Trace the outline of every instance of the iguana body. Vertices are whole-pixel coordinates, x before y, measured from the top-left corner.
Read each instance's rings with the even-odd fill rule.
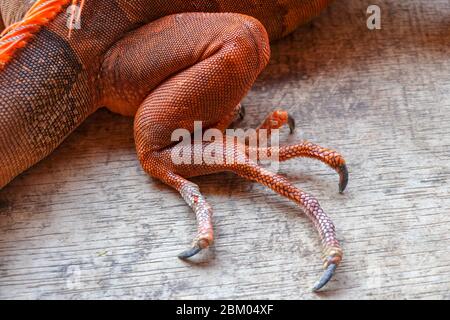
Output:
[[[185,178],[227,170],[263,184],[300,205],[315,224],[323,241],[326,273],[315,289],[322,287],[329,279],[343,255],[336,237],[333,224],[320,207],[316,199],[295,187],[284,178],[263,169],[249,159],[240,164],[191,164],[175,165],[171,160],[170,153],[180,147],[171,141],[171,134],[177,128],[187,128],[192,133],[195,121],[202,121],[204,128],[226,129],[233,120],[239,103],[268,62],[270,54],[269,41],[281,38],[318,14],[331,1],[323,0],[171,0],[87,0],[82,11],[80,28],[69,32],[67,25],[69,1],[41,0],[29,12],[31,1],[0,0],[1,19],[0,28],[9,28],[0,42],[0,84],[0,189],[22,172],[49,154],[79,125],[93,112],[104,106],[114,112],[135,117],[135,137],[137,153],[145,171],[179,191],[197,215],[198,233],[192,248],[179,256],[186,258],[209,246],[213,240],[211,209],[197,187]],[[306,142],[301,144],[280,148],[280,161],[302,156],[318,158],[339,172],[341,192],[345,188],[347,176],[344,159],[335,152]],[[289,121],[286,112],[274,112],[261,128],[271,129],[280,127]],[[243,152],[234,144],[225,144],[221,153],[235,159]],[[30,30],[25,39],[18,42],[15,32],[20,36],[24,27]],[[14,24],[26,20],[27,26]],[[12,43],[19,48],[7,48]]]

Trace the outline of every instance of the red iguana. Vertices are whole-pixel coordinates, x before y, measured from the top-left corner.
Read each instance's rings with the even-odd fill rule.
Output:
[[[204,161],[200,164],[173,164],[171,153],[181,147],[171,141],[172,131],[183,127],[193,133],[194,121],[202,121],[204,129],[215,128],[224,131],[240,111],[237,107],[269,60],[270,42],[285,36],[320,13],[331,0],[83,0],[40,0],[34,1],[0,0],[1,17],[0,24],[0,90],[0,190],[15,177],[48,155],[78,126],[91,114],[101,107],[106,107],[113,112],[134,117],[134,131],[137,154],[144,170],[151,176],[157,178],[177,190],[196,214],[198,231],[191,248],[178,256],[184,260],[213,244],[212,209],[195,184],[186,178],[229,170],[240,176],[260,183],[298,204],[312,221],[322,239],[325,271],[313,290],[319,290],[330,280],[342,258],[342,250],[336,237],[334,225],[314,197],[297,188],[286,179],[263,168],[235,143],[223,143],[222,155],[234,159],[244,155],[244,163],[209,164]],[[308,157],[321,160],[340,174],[340,193],[347,186],[348,174],[344,159],[336,152],[308,142],[280,147],[278,160],[283,161],[298,157]],[[292,127],[293,123],[287,112],[278,110],[269,116],[260,128],[276,129],[288,124]],[[81,27],[70,31],[71,22],[81,17]],[[194,146],[193,152],[202,151],[209,143]]]

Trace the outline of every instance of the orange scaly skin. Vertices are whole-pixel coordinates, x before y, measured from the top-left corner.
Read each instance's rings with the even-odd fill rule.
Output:
[[[224,139],[224,144],[218,155],[224,159],[246,159],[242,162],[226,161],[221,164],[213,164],[205,157],[200,164],[174,164],[170,155],[182,147],[170,141],[174,129],[184,128],[193,133],[195,121],[202,121],[204,129],[215,128],[224,131],[241,111],[239,104],[269,60],[270,54],[269,42],[285,36],[320,13],[331,0],[173,0],[169,2],[164,0],[39,0],[28,6],[18,0],[0,0],[0,31],[4,28],[0,42],[0,190],[15,177],[48,155],[87,117],[102,106],[123,115],[135,117],[135,138],[137,154],[145,171],[177,190],[196,214],[198,230],[191,249],[181,254],[180,258],[188,258],[211,245],[213,241],[212,209],[196,185],[186,178],[223,171],[231,171],[245,178],[261,183],[298,204],[312,221],[322,237],[325,273],[313,290],[318,290],[328,282],[342,258],[342,250],[336,237],[334,225],[314,197],[295,187],[284,178],[270,172],[251,160],[248,154],[252,149]],[[278,150],[281,161],[299,157],[318,158],[340,174],[340,192],[344,190],[347,183],[347,172],[344,159],[337,152],[306,142],[295,145],[282,147]],[[292,130],[294,126],[293,120],[285,111],[277,110],[258,128],[272,130],[288,124]],[[77,19],[78,15],[69,5],[76,3],[83,6],[80,29],[68,30],[68,19]],[[192,154],[205,149],[209,144],[193,145]],[[272,148],[256,150],[271,153]]]

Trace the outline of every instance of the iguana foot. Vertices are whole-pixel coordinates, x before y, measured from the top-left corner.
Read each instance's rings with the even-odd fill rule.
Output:
[[[277,110],[269,114],[264,121],[258,128],[258,130],[261,129],[266,129],[270,135],[270,131],[274,129],[278,129],[282,127],[287,124],[290,130],[291,135],[294,132],[295,128],[295,121],[294,119],[287,111],[283,110]]]
[[[225,171],[231,171],[242,177],[262,184],[299,205],[308,217],[312,221],[322,240],[325,272],[314,287],[314,291],[320,290],[332,277],[342,258],[343,253],[336,236],[334,224],[321,207],[317,199],[293,185],[285,178],[269,171],[251,160],[246,153],[252,150],[248,147],[244,148],[236,142],[228,145],[225,137],[221,149],[215,149],[216,155],[221,159],[229,159],[220,163],[210,161],[208,154],[204,152],[207,148],[211,147],[211,143],[193,144],[188,149],[192,156],[196,154],[203,154],[202,162],[197,164],[191,163],[174,164],[172,155],[187,152],[183,144],[178,144],[160,151],[151,151],[145,154],[141,154],[140,159],[145,170],[152,175],[178,190],[186,202],[193,210],[196,216],[198,227],[197,234],[190,249],[181,253],[178,257],[182,259],[190,258],[211,245],[213,241],[212,209],[200,192],[198,186],[187,180],[185,178]],[[279,148],[279,160],[284,161],[297,157],[309,157],[319,159],[327,164],[338,172],[346,172],[344,159],[336,152],[308,142]],[[270,154],[274,151],[271,147],[267,148],[258,148],[258,155],[266,152]],[[341,183],[341,189],[345,186]],[[346,180],[347,176],[343,174]]]

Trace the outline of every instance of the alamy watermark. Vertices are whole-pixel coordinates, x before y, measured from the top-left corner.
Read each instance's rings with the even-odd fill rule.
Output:
[[[69,6],[66,11],[67,18],[67,22],[66,24],[68,29],[71,30],[77,30],[81,29],[81,7],[78,5],[73,4]]]
[[[70,30],[77,30],[81,29],[82,25],[81,16],[81,8],[79,4],[73,4],[68,7],[66,12],[67,18],[67,28]],[[366,21],[366,25],[369,30],[381,30],[381,8],[377,5],[368,5],[366,12],[368,16]],[[34,3],[36,0],[30,0],[30,3]]]
[[[367,9],[366,13],[370,16],[367,19],[366,25],[369,30],[380,30],[381,28],[381,8],[377,5],[370,5]]]
[[[171,137],[171,141],[180,142],[171,150],[171,160],[176,165],[191,164],[198,165],[230,165],[243,164],[249,162],[258,162],[267,163],[270,167],[272,171],[278,171],[279,167],[279,129],[273,129],[269,130],[265,129],[226,129],[225,132],[212,128],[202,131],[202,121],[195,121],[193,133],[190,131],[182,128],[174,130]]]

